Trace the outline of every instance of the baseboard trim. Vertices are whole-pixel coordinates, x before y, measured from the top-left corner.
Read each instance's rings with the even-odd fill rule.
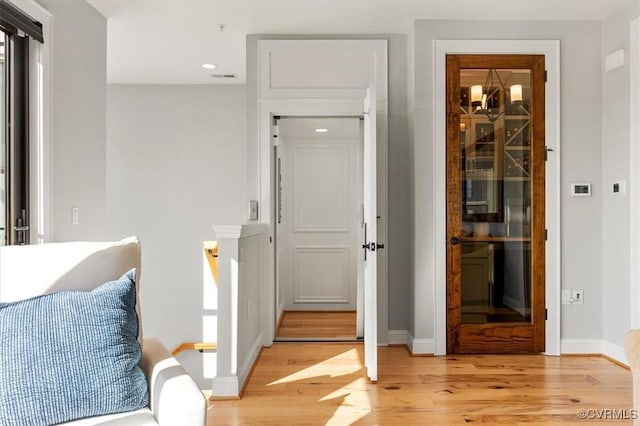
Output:
[[[239,393],[238,376],[232,375],[234,376],[218,376],[214,377],[212,385],[212,397],[216,400],[235,399],[239,399]]]
[[[210,401],[235,401],[240,400],[240,397],[238,396],[216,396],[212,394],[208,399]],[[212,392],[214,391],[209,391]]]
[[[629,368],[629,364],[625,354],[624,348],[620,346],[604,340],[598,339],[561,339],[561,355],[582,355],[601,356],[625,368]]]
[[[251,377],[259,360],[263,350],[264,350],[264,346],[261,346],[258,351],[258,353],[254,360],[254,361],[242,385],[239,395],[238,399],[242,398]]]
[[[628,367],[628,363],[623,347],[600,339],[561,339],[561,355],[581,355],[602,356],[624,367]],[[420,339],[414,338],[412,334],[406,330],[389,330],[387,334],[388,344],[392,346],[405,345],[412,356],[433,356],[435,352],[435,342],[433,338]]]
[[[409,332],[406,330],[388,330],[387,335],[387,341],[388,345],[392,346],[397,345],[408,345],[410,341],[409,336]]]
[[[607,341],[603,341],[603,356],[620,365],[629,367],[629,363],[626,357],[624,348],[620,346]]]
[[[283,308],[280,312],[276,325],[276,337],[278,336],[281,325],[285,314],[285,312]]]
[[[243,362],[239,370],[237,375],[227,376],[217,376],[213,378],[212,396],[208,399],[212,401],[231,400],[235,400],[240,399],[248,383],[250,377],[258,361],[263,348],[262,343],[262,334],[259,334],[254,341],[248,355]]]
[[[434,356],[435,352],[435,340],[432,338],[415,338],[411,335],[411,342],[410,351],[412,356]]]
[[[259,358],[259,356],[263,347],[262,342],[262,335],[261,333],[255,338],[253,343],[249,351],[249,353],[242,364],[238,372],[238,374],[240,389],[238,395],[241,396],[243,391],[246,386],[248,382],[249,377],[255,366]]]
[[[603,349],[602,340],[598,339],[561,339],[561,354],[603,354]]]
[[[435,341],[433,338],[421,339],[417,339],[407,330],[387,330],[387,341],[386,345],[391,346],[405,346],[411,356],[434,356],[435,350]]]

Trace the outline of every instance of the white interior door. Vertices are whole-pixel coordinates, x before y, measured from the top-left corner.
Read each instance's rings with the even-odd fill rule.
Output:
[[[279,190],[277,222],[278,232],[278,280],[285,300],[279,300],[287,311],[319,310],[324,311],[356,311],[357,276],[360,217],[360,149],[361,141],[359,120],[355,118],[280,118],[278,125],[280,142],[276,167],[279,175]],[[326,132],[316,132],[315,129],[326,129]]]
[[[364,251],[366,257],[364,264],[364,304],[365,322],[364,327],[365,367],[370,381],[377,381],[377,238],[377,192],[376,179],[377,175],[376,164],[376,104],[375,87],[369,87],[364,102],[364,211],[365,230]]]

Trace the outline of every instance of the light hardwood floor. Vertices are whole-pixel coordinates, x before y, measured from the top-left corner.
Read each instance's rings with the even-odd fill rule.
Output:
[[[549,357],[541,355],[476,355],[433,357],[411,357],[404,347],[379,347],[379,380],[376,385],[369,382],[363,369],[363,346],[359,344],[278,343],[264,349],[241,399],[236,401],[211,401],[208,411],[208,425],[424,425],[448,425],[477,423],[499,425],[551,425],[555,424],[600,425],[603,420],[583,420],[578,417],[578,410],[622,409],[630,416],[632,396],[631,372],[601,357]],[[605,422],[606,424],[631,424],[629,420]]]
[[[285,311],[279,325],[277,333],[277,338],[315,338],[338,339],[356,339],[356,312],[352,311],[341,312],[333,311],[328,312],[318,311]]]

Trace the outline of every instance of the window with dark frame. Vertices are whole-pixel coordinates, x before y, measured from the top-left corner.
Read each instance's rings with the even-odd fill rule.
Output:
[[[43,43],[42,25],[5,0],[0,0],[0,245],[18,245],[30,243],[29,180],[29,110],[29,85],[30,39]]]

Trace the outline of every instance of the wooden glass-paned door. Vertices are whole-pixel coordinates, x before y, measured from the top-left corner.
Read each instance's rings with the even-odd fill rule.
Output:
[[[544,109],[544,57],[540,55],[448,55],[447,60],[447,217],[447,352],[452,353],[511,353],[544,351],[545,300],[544,287],[544,245],[545,237],[544,214],[545,172]]]

